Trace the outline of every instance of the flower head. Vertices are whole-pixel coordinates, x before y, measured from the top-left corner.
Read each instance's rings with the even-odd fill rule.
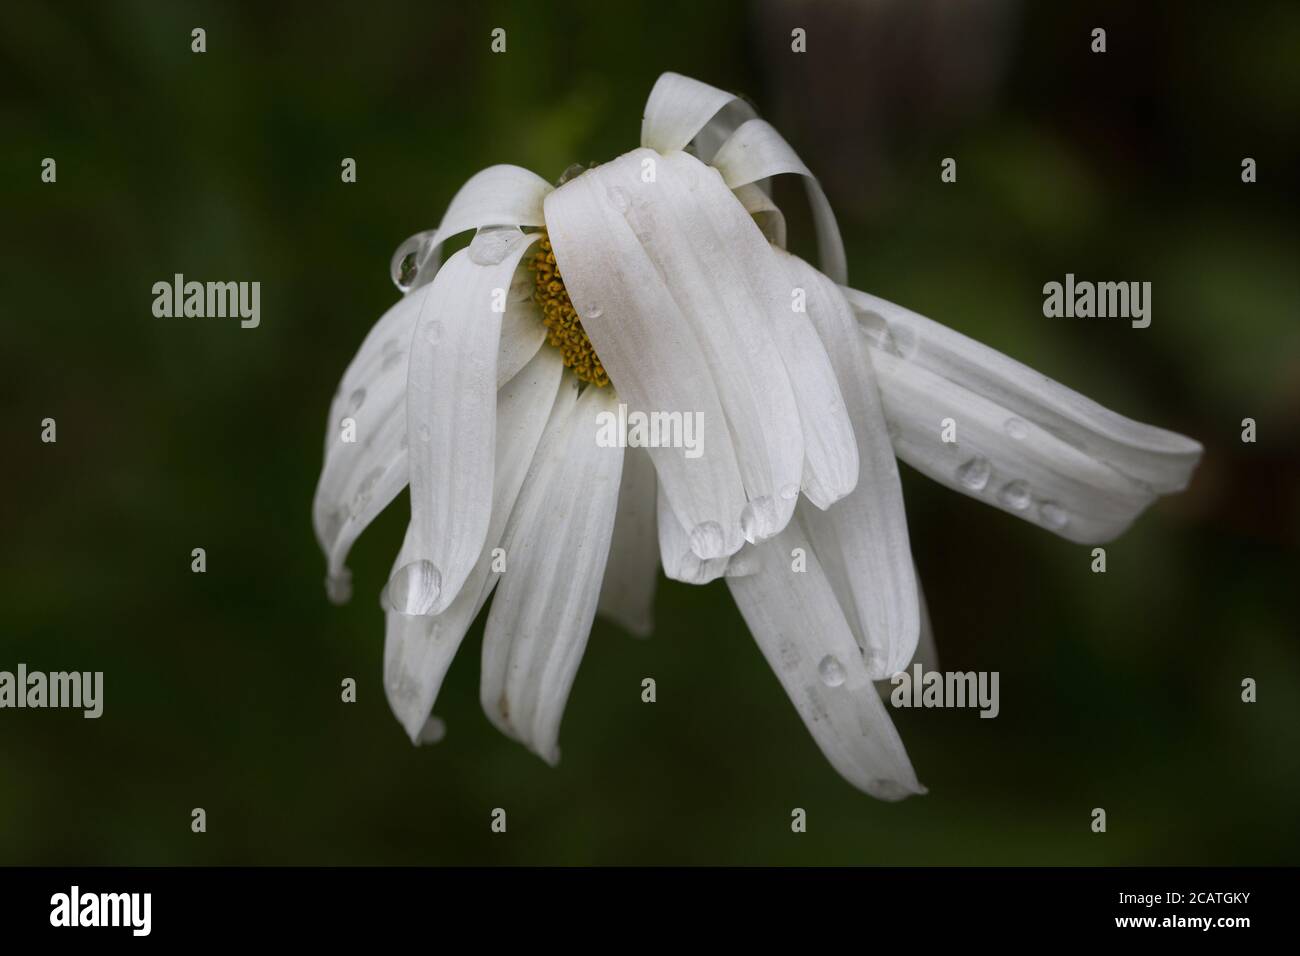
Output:
[[[1076,542],[1101,542],[1120,534],[1156,496],[1183,488],[1202,451],[1191,439],[1128,420],[938,323],[849,287],[836,219],[818,183],[784,139],[742,99],[670,72],[658,80],[645,107],[640,148],[552,185],[517,166],[492,166],[466,181],[436,229],[411,237],[395,253],[391,270],[403,297],[373,327],[346,372],[331,408],[314,517],[335,600],[349,595],[346,553],[367,524],[409,484],[412,520],[383,597],[386,619],[384,683],[391,706],[413,741],[430,735],[431,708],[460,641],[494,589],[482,651],[481,704],[497,727],[554,763],[562,713],[598,610],[640,635],[648,632],[656,574],[696,584],[724,577],[755,639],[827,758],[854,785],[884,800],[924,792],[874,685],[934,651],[910,549],[897,458],[952,488]],[[600,423],[628,410],[699,418],[707,437],[701,454],[669,445],[599,442]],[[780,174],[803,179],[817,232],[820,269],[786,252],[784,215],[771,199],[769,181]],[[475,229],[470,246],[440,263],[443,242]],[[958,422],[958,441],[941,441],[939,423],[948,416]]]

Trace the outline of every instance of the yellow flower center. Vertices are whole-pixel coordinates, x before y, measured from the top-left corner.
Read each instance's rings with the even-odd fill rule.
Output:
[[[580,381],[600,387],[608,386],[610,380],[585,331],[564,284],[549,238],[544,236],[529,261],[529,269],[534,273],[535,289],[533,298],[541,308],[544,324],[547,330],[547,343],[560,351],[564,365],[574,373]]]

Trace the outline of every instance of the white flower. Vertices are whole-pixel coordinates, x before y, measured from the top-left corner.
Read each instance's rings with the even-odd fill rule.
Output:
[[[849,782],[884,800],[923,792],[873,682],[934,654],[910,551],[896,456],[939,482],[1076,542],[1104,542],[1122,532],[1157,495],[1183,489],[1202,449],[1189,438],[1130,421],[940,324],[848,287],[839,230],[820,186],[784,140],[742,100],[671,72],[658,80],[646,106],[640,148],[554,187],[519,167],[493,166],[467,181],[436,229],[408,239],[393,258],[394,279],[406,294],[372,329],[345,374],[331,410],[314,516],[335,600],[347,598],[346,556],[357,535],[410,482],[412,518],[386,592],[385,686],[393,710],[414,741],[438,733],[430,714],[444,675],[467,629],[496,586],[483,645],[481,699],[491,721],[550,762],[557,760],[560,718],[598,608],[636,633],[647,633],[658,563],[671,578],[700,584],[724,576],[752,632],[821,749]],[[681,448],[609,448],[596,443],[598,416],[621,404],[646,412],[701,413],[705,452],[693,458]],[[821,271],[784,251],[785,225],[766,183],[780,173],[803,177],[816,226]],[[439,267],[441,244],[470,229],[475,240]],[[941,441],[944,418],[955,419],[958,441]]]

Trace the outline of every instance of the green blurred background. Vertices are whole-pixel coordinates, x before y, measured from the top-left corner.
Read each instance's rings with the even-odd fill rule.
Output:
[[[0,711],[0,863],[409,863],[1158,864],[1300,863],[1300,663],[1296,624],[1300,517],[1300,247],[1295,220],[1300,110],[1300,8],[1296,4],[887,2],[389,4],[106,3],[6,5],[0,15],[0,194],[4,218],[0,668],[104,670],[106,711],[97,722],[68,711]],[[605,160],[637,145],[642,104],[658,73],[670,69],[748,94],[822,176],[849,246],[852,283],[953,325],[1128,415],[1198,437],[1208,452],[1189,492],[1161,502],[1109,549],[1109,573],[1090,574],[1088,551],[904,472],[913,544],[929,597],[943,667],[1001,671],[1002,713],[995,721],[954,710],[895,714],[928,796],[889,806],[855,792],[824,761],[748,635],[724,587],[661,583],[652,640],[598,622],[565,716],[562,765],[554,771],[491,728],[477,705],[479,625],[470,633],[436,708],[449,727],[441,745],[413,749],[388,711],[380,682],[383,627],[376,601],[407,520],[405,494],[362,539],[352,558],[357,599],[342,609],[327,604],[309,516],[329,398],[369,325],[395,300],[387,260],[403,237],[434,224],[462,180],[490,163],[515,162],[553,179],[573,161]],[[1122,321],[1044,319],[1041,286],[1064,276],[1153,282],[1154,324],[1139,332]],[[244,332],[235,320],[153,318],[151,285],[173,275],[262,282],[262,327]],[[1108,53],[1088,52],[1092,27],[1108,28]],[[489,833],[491,808],[508,809],[508,834]],[[958,158],[958,184],[939,183],[944,156]],[[58,159],[58,184],[38,181],[43,157]],[[58,444],[38,441],[43,417],[58,419]],[[808,810],[808,833],[790,833],[791,807]],[[340,183],[341,158],[357,158],[359,182]],[[208,833],[190,833],[190,808],[207,809]],[[489,32],[507,28],[508,53],[489,53]],[[207,548],[208,573],[190,573],[191,548]],[[1243,156],[1258,160],[1258,184],[1239,181]],[[342,678],[358,680],[359,703],[340,703]],[[1258,419],[1258,444],[1240,442],[1242,418]],[[190,53],[190,29],[206,28],[208,53]],[[808,30],[808,53],[789,52],[793,27]],[[644,676],[657,678],[658,703],[639,701]],[[1106,835],[1088,829],[1095,806],[1109,811]],[[1239,701],[1246,676],[1259,681],[1259,703]]]

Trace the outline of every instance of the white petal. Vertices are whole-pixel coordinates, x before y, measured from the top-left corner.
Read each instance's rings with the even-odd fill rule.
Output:
[[[455,234],[486,226],[540,226],[544,224],[542,206],[544,197],[553,187],[534,173],[520,167],[509,165],[496,165],[482,170],[467,181],[452,199],[437,229],[424,231],[408,238],[396,250],[390,262],[390,275],[398,288],[409,291],[430,282],[438,270],[441,246]],[[402,261],[414,252],[418,266],[417,278],[408,287],[401,282]]]
[[[1026,366],[943,325],[880,298],[854,290],[844,290],[875,348],[890,352],[1007,409],[1008,419],[1018,415],[1111,467],[1163,494],[1184,489],[1204,449],[1199,443],[1187,437],[1123,417]]]
[[[667,72],[659,77],[646,102],[641,133],[641,145],[664,153],[683,149],[722,111],[730,107],[729,124],[754,116],[753,110],[735,95],[677,73]],[[707,142],[704,146],[706,152],[716,147]]]
[[[790,292],[770,245],[715,171],[682,152],[662,156],[643,148],[597,168],[557,191],[547,208],[548,216],[567,190],[585,193],[587,203],[604,206],[607,222],[616,217],[648,259],[653,271],[641,279],[646,287],[658,277],[686,319],[716,387],[748,500],[741,528],[748,540],[768,538],[789,521],[802,477],[803,443],[798,411],[785,367],[773,333],[778,323],[792,318]],[[628,396],[621,373],[626,347],[640,337],[622,315],[623,289],[610,290],[610,281],[588,282],[593,254],[576,246],[568,235],[551,232],[558,263],[585,327],[621,395]],[[721,424],[704,420],[706,457]],[[679,514],[685,513],[670,484],[665,489]],[[573,277],[573,257],[586,260],[578,278]],[[605,343],[617,338],[619,347],[609,355]],[[651,182],[642,174],[647,167],[655,171]],[[650,409],[664,409],[657,401]]]
[[[847,266],[843,243],[833,211],[818,181],[782,136],[766,121],[754,119],[743,123],[713,157],[712,163],[722,174],[728,186],[733,189],[780,174],[794,174],[803,177],[813,215],[822,271],[840,284],[847,282]]]
[[[734,553],[743,542],[739,519],[746,502],[737,459],[714,381],[692,326],[656,267],[656,262],[629,224],[603,184],[598,168],[570,181],[546,198],[547,227],[567,289],[593,343],[621,398],[633,411],[674,413],[703,422],[703,453],[691,458],[687,448],[649,447],[659,482],[679,515],[691,524],[693,547],[705,558]],[[626,191],[621,198],[631,204]]]
[[[1119,535],[1161,493],[1183,489],[1202,452],[1200,444],[1184,436],[1126,419],[1009,358],[939,324],[864,293],[848,292],[870,343],[898,456],[939,482],[1079,543],[1102,543]],[[947,417],[955,421],[957,442],[942,443],[940,422]]]
[[[643,449],[632,448],[625,450],[611,549],[598,603],[598,613],[609,618],[639,638],[648,636],[653,628],[653,603],[659,567],[656,521],[656,484],[653,463]]]
[[[886,677],[907,664],[914,651],[920,624],[916,585],[899,474],[874,376],[862,368],[871,362],[850,308],[833,282],[796,257],[781,254],[793,277],[807,291],[808,313],[829,355],[853,424],[859,455],[859,481],[852,493],[824,511],[802,506],[799,512],[832,585],[864,652],[868,655],[867,666],[874,677]]]
[[[506,311],[502,318],[500,345],[498,356],[498,386],[503,385],[530,362],[546,339],[546,330],[540,308],[532,299],[534,287],[532,272],[522,265],[516,272],[515,281],[507,301]]]
[[[849,317],[834,286],[801,261],[781,250],[775,250],[782,266],[786,267],[787,297],[792,309],[771,324],[797,401],[804,442],[802,492],[819,508],[824,509],[852,492],[859,485],[859,458],[857,436],[831,360],[823,344],[813,317],[823,325]],[[804,312],[793,310],[794,296],[802,296]],[[827,310],[840,310],[844,315],[824,315]]]
[[[617,504],[624,449],[597,445],[598,415],[612,410],[617,402],[610,389],[587,388],[569,416],[547,436],[537,454],[503,541],[508,564],[490,612],[484,637],[481,701],[492,722],[552,764],[558,761],[557,739],[564,707],[589,636],[611,540]]]
[[[794,523],[779,536],[755,549],[762,568],[750,577],[727,577],[727,582],[751,632],[818,745],[839,773],[855,786],[880,799],[893,800],[926,792],[917,780],[905,750],[864,665],[854,637],[806,537]],[[808,555],[806,571],[792,571],[790,555],[794,548],[804,548]]]
[[[577,392],[571,381],[567,390],[561,387],[562,363],[557,350],[543,350],[500,391],[497,404],[498,420],[491,524],[480,557],[459,595],[443,613],[435,616],[405,615],[386,609],[384,684],[389,704],[413,741],[420,738],[456,649],[499,578],[493,567],[494,555],[553,407],[570,408]],[[393,572],[414,560],[410,529]]]
[[[437,275],[413,337],[407,387],[407,419],[411,501],[412,556],[389,583],[388,594],[396,610],[414,614],[438,614],[458,595],[482,548],[491,516],[498,353],[502,313],[496,311],[498,299],[510,286],[520,258],[540,234],[519,234],[511,238],[500,260],[482,265],[475,263],[472,249],[459,251]]]
[[[659,551],[666,578],[696,585],[705,584],[722,576],[727,570],[729,562],[728,556],[701,560],[692,550],[690,538],[681,521],[675,514],[661,486],[658,493],[657,522],[657,532]],[[744,549],[736,554],[744,554]]]

